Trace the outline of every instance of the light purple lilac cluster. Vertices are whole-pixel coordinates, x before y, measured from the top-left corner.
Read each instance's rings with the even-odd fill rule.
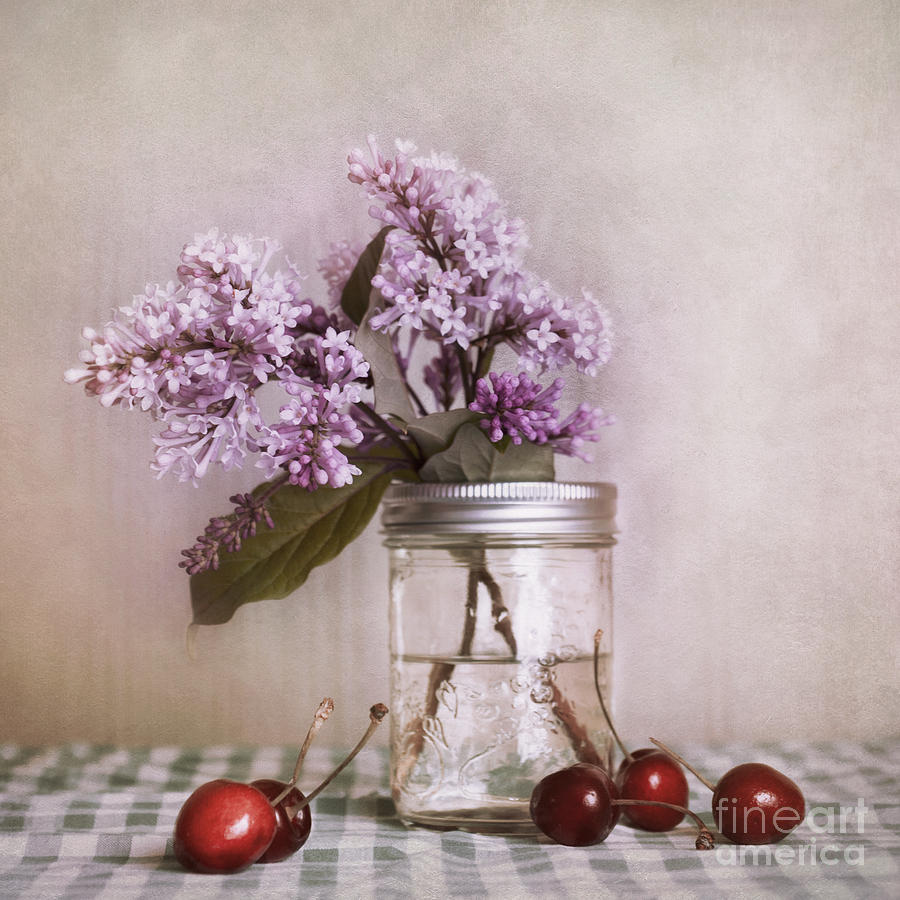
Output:
[[[340,488],[360,472],[339,447],[359,444],[363,436],[350,412],[370,369],[336,315],[302,297],[301,278],[294,269],[266,271],[279,247],[275,242],[221,234],[213,230],[183,247],[177,283],[150,286],[129,306],[120,308],[103,330],[84,329],[87,347],[80,355],[82,365],[65,373],[67,382],[83,381],[87,391],[107,406],[137,407],[152,414],[164,426],[156,438],[155,472],[197,482],[215,461],[227,469],[239,468],[248,454],[259,453],[259,464],[270,478],[281,470],[288,481],[312,489],[324,484]],[[274,381],[288,396],[277,423],[266,423],[257,401],[258,388]]]
[[[593,377],[611,354],[611,327],[607,313],[587,289],[574,298],[558,294],[523,265],[527,239],[523,223],[509,215],[488,178],[464,169],[454,158],[444,155],[416,156],[413,144],[398,142],[396,155],[384,156],[373,137],[368,138],[369,156],[357,149],[348,156],[349,180],[362,186],[371,202],[369,214],[389,228],[379,269],[372,281],[384,302],[371,320],[371,327],[391,334],[398,346],[400,331],[409,335],[409,347],[401,355],[406,365],[418,337],[437,345],[437,352],[423,367],[424,380],[439,410],[452,408],[460,391],[470,409],[489,415],[481,423],[494,443],[506,436],[517,442],[553,443],[554,451],[587,459],[583,443],[597,439],[596,429],[613,419],[584,405],[562,421],[556,404],[562,393],[562,379],[544,390],[527,376],[570,366]],[[501,344],[513,348],[521,373],[491,374],[491,384],[484,380],[495,351]]]
[[[349,180],[362,186],[371,202],[369,214],[392,229],[388,235],[380,269],[373,281],[385,302],[370,322],[375,330],[392,331],[406,327],[444,345],[455,345],[474,354],[472,362],[475,378],[484,376],[494,348],[505,343],[517,353],[519,366],[532,373],[572,366],[591,376],[608,360],[612,346],[609,317],[591,293],[585,290],[575,299],[557,293],[523,266],[527,238],[522,221],[509,215],[488,178],[464,169],[454,158],[445,155],[413,156],[414,145],[399,143],[395,156],[383,156],[374,138],[369,138],[370,159],[359,149],[349,155]],[[446,372],[460,366],[460,355],[442,352],[429,363],[433,375],[429,386],[451,383],[466,372]],[[447,409],[447,396],[436,390],[436,401]]]

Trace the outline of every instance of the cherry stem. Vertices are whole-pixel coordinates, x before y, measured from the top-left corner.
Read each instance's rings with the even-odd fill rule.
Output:
[[[363,748],[388,712],[388,707],[382,703],[378,703],[370,708],[370,723],[365,733],[358,743],[339,766],[335,769],[310,793],[297,805],[291,805],[291,815],[293,816],[307,806],[348,765]]]
[[[695,845],[698,850],[704,850],[713,849],[715,845],[714,838],[706,825],[698,815],[691,810],[681,806],[661,801],[620,799],[611,801],[613,806],[655,806],[675,810],[693,818],[698,827],[698,834]]]
[[[599,680],[599,652],[600,644],[603,634],[603,630],[599,629],[595,632],[594,639],[594,683],[596,692],[602,712],[611,733],[627,762],[631,763],[634,758],[624,745],[615,728],[611,717],[605,703]]]
[[[297,758],[291,778],[283,790],[275,799],[270,801],[270,805],[274,807],[287,796],[296,783],[304,760],[313,739],[334,708],[334,701],[327,697],[320,702]]]
[[[709,789],[713,792],[716,790],[715,786],[688,763],[685,759],[661,742],[651,737],[650,741],[657,746],[664,752],[679,763],[690,772]]]

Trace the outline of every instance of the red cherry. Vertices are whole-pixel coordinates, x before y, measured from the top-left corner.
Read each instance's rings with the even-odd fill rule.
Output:
[[[200,873],[217,874],[236,872],[246,868],[259,859],[273,840],[277,826],[276,815],[268,800],[261,791],[249,785],[224,779],[219,779],[201,785],[186,800],[177,817],[174,832],[174,852],[177,860],[187,869]]]
[[[384,704],[375,704],[369,711],[370,723],[363,737],[340,765],[313,791],[306,796],[294,786],[310,741],[333,707],[332,701],[326,697],[320,705],[297,761],[292,779],[287,783],[266,779],[247,784],[221,779],[201,785],[187,798],[176,819],[174,837],[174,854],[183,867],[196,872],[222,874],[241,871],[255,862],[277,862],[293,854],[308,838],[311,824],[310,801],[340,773],[361,750],[388,712]]]
[[[621,799],[664,802],[677,807],[687,807],[689,800],[689,788],[687,779],[681,766],[666,754],[653,748],[642,748],[631,753],[631,760],[626,758],[620,766],[616,778],[616,785]],[[684,818],[684,813],[672,808],[660,806],[632,806],[623,808],[622,814],[623,822],[633,827],[652,832],[668,831],[676,827]]]
[[[701,775],[672,750],[651,737],[652,742],[683,765],[713,792],[712,812],[718,828],[725,837],[737,844],[766,844],[780,842],[803,821],[805,814],[805,803],[803,795],[796,783],[779,771],[763,763],[747,763],[739,765],[726,772],[715,785]]]
[[[307,841],[311,828],[311,818],[310,803],[355,757],[365,745],[388,712],[388,708],[380,703],[371,707],[369,712],[370,722],[364,735],[344,760],[312,791],[306,795],[295,787],[307,749],[313,736],[333,707],[332,701],[327,697],[320,706],[297,760],[292,778],[288,783],[267,779],[257,780],[252,784],[265,794],[273,808],[277,821],[277,830],[271,845],[260,858],[258,862],[269,863],[281,861],[292,855]]]
[[[294,854],[308,839],[311,829],[311,813],[308,805],[302,805],[307,798],[294,786],[285,796],[284,791],[287,786],[285,782],[272,779],[258,779],[250,784],[259,790],[272,802],[281,797],[274,807],[277,823],[276,832],[274,838],[269,846],[257,861],[261,863],[279,862]]]
[[[531,818],[543,833],[559,843],[571,846],[586,846],[600,843],[606,839],[617,823],[621,810],[637,811],[661,808],[665,811],[676,811],[680,819],[687,814],[693,818],[699,828],[694,847],[701,851],[714,848],[713,837],[699,817],[688,809],[660,801],[620,799],[616,796],[617,789],[605,770],[592,764],[578,763],[568,768],[554,772],[542,779],[533,790],[530,803]]]
[[[620,810],[611,803],[618,795],[615,785],[605,770],[589,763],[579,763],[547,775],[534,787],[530,801],[530,812],[532,819],[541,831],[556,842],[570,846],[583,846],[601,843],[610,834],[619,818]]]
[[[723,775],[715,786],[712,802],[712,810],[718,828],[725,837],[737,844],[766,844],[780,842],[803,821],[805,814],[805,800],[797,784],[777,770],[763,763],[746,763],[734,767]]]
[[[617,732],[605,703],[599,680],[599,655],[602,630],[598,630],[594,637],[594,679],[596,694],[603,714],[612,735],[625,757],[618,769],[615,782],[621,798],[670,804],[669,808],[657,805],[635,805],[624,809],[622,815],[626,825],[648,831],[667,831],[677,826],[683,819],[685,814],[671,807],[686,808],[689,800],[689,790],[686,777],[680,766],[670,757],[655,748],[644,748],[634,751],[628,751]]]

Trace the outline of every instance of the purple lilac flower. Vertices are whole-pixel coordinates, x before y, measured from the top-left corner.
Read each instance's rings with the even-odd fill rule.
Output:
[[[508,436],[514,444],[521,444],[524,439],[539,444],[547,443],[558,417],[558,411],[555,405],[561,395],[564,384],[563,379],[556,379],[548,388],[543,388],[524,373],[499,373],[491,372],[489,378],[478,379],[475,389],[475,400],[468,405],[471,410],[487,415],[480,423],[492,442],[498,442]]]
[[[608,361],[611,353],[612,331],[608,314],[589,291],[583,289],[580,299],[570,298],[555,294],[545,283],[535,282],[528,284],[522,282],[514,303],[507,303],[496,316],[496,326],[506,337],[506,341],[519,354],[519,365],[527,371],[556,370],[572,364],[579,371],[592,376]]]
[[[293,380],[284,386],[292,398],[280,410],[280,423],[267,428],[260,447],[264,452],[259,463],[271,476],[282,467],[288,472],[290,482],[312,490],[321,485],[340,487],[351,482],[360,471],[339,448],[343,444],[358,445],[365,439],[353,416],[342,409],[359,401],[361,392],[357,383],[368,375],[369,368],[362,355],[349,341],[350,331],[338,332],[329,327],[324,336],[314,337],[313,344],[320,380],[311,384]]]
[[[354,151],[348,159],[350,180],[363,186],[371,200],[370,215],[395,228],[387,237],[381,269],[373,282],[387,302],[380,317],[373,320],[373,327],[386,330],[396,324],[424,330],[433,340],[457,344],[466,349],[483,330],[486,314],[491,314],[491,294],[487,289],[491,279],[517,270],[527,239],[521,221],[509,218],[490,182],[480,174],[467,172],[451,157],[410,157],[413,146],[403,147],[393,159],[382,156],[373,138],[368,140],[373,163],[366,163],[362,151]]]
[[[226,471],[239,467],[250,449],[257,449],[253,432],[264,425],[254,396],[241,383],[229,384],[227,396],[211,400],[201,411],[193,405],[167,407],[160,417],[166,426],[154,440],[157,450],[152,467],[159,477],[174,471],[182,481],[189,480],[196,481],[204,476],[212,463],[219,462]]]
[[[283,468],[287,470],[290,482],[311,490],[321,486],[341,487],[351,482],[354,476],[362,473],[358,466],[352,465],[338,446],[343,442],[358,446],[364,436],[351,415],[340,412],[340,407],[354,399],[335,385],[329,390],[317,385],[309,389],[303,389],[280,410],[281,423],[268,428],[260,464],[272,474]]]
[[[572,414],[560,423],[556,404],[562,393],[564,382],[558,378],[547,388],[543,388],[524,373],[506,373],[490,373],[489,378],[478,379],[475,389],[476,398],[469,406],[470,410],[487,415],[479,424],[487,433],[492,442],[496,443],[507,437],[515,444],[521,444],[523,439],[539,444],[551,443],[555,452],[590,460],[583,450],[584,442],[598,440],[597,428],[613,423],[613,418],[586,404],[580,404]]]
[[[236,236],[219,235],[218,229],[212,229],[205,235],[197,235],[193,243],[186,244],[181,255],[182,263],[178,268],[178,274],[182,283],[192,290],[210,294],[220,300],[227,302],[238,292],[248,288],[256,273],[263,271],[270,258],[281,247],[273,241],[263,241],[263,253],[256,251],[252,238]]]
[[[398,144],[398,152],[394,158],[387,158],[380,153],[375,138],[371,135],[367,140],[373,163],[367,163],[362,150],[353,150],[348,157],[349,170],[348,177],[351,182],[364,186],[369,198],[378,202],[370,206],[369,214],[388,225],[415,232],[428,218],[449,205],[437,177],[438,169],[410,159],[409,154],[416,149],[412,144]]]
[[[518,353],[520,367],[529,372],[559,369],[569,364],[592,376],[609,359],[611,332],[608,315],[587,290],[575,299],[557,294],[523,267],[527,236],[520,220],[510,217],[489,180],[477,173],[467,171],[449,156],[413,157],[414,145],[400,143],[393,159],[382,154],[372,137],[368,138],[371,161],[358,149],[349,155],[349,180],[362,186],[372,203],[369,215],[394,227],[387,237],[381,265],[372,283],[385,301],[371,324],[376,330],[417,329],[432,341],[486,353],[506,342]]]
[[[316,452],[326,457],[312,478],[305,479],[291,469],[292,477],[312,489],[323,483],[318,470],[329,472],[327,483],[346,482],[356,471],[328,462],[329,448],[356,435],[342,416],[353,422],[337,405],[356,402],[348,386],[368,377],[368,365],[350,340],[350,332],[337,330],[338,317],[302,297],[302,279],[292,267],[270,273],[265,270],[279,246],[272,241],[224,235],[215,230],[197,237],[182,250],[178,285],[150,286],[129,307],[121,307],[101,332],[86,328],[83,334],[88,346],[80,355],[81,366],[65,373],[67,382],[84,382],[86,391],[108,406],[140,407],[162,423],[153,467],[159,476],[172,473],[181,480],[198,481],[215,462],[227,469],[239,467],[250,453],[275,454],[265,465],[271,475],[295,462],[288,448],[272,438],[283,425],[268,426],[255,397],[259,387],[274,381],[293,398],[306,390],[322,394],[328,401],[309,406],[323,417],[314,424]],[[293,441],[299,457],[305,455]]]
[[[556,426],[549,435],[548,440],[552,445],[555,452],[579,458],[590,463],[591,458],[583,448],[586,441],[599,441],[597,428],[614,424],[614,417],[603,413],[601,409],[592,407],[582,402],[570,416]]]
[[[234,552],[240,549],[243,540],[256,534],[258,523],[263,522],[270,528],[274,528],[274,522],[266,506],[267,495],[256,497],[247,493],[239,493],[228,499],[235,507],[234,511],[227,516],[213,517],[203,533],[192,547],[181,552],[185,559],[178,563],[191,575],[210,569],[217,569],[219,565],[219,552],[221,548],[229,552]]]

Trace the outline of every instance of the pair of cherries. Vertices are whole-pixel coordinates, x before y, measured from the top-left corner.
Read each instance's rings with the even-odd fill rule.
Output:
[[[388,711],[383,703],[370,708],[370,724],[362,738],[341,764],[333,771],[309,795],[304,795],[296,786],[304,758],[314,736],[333,709],[333,701],[326,697],[319,706],[297,759],[292,777],[288,782],[271,779],[260,779],[247,784],[226,779],[217,779],[201,785],[187,798],[176,819],[173,844],[176,860],[189,871],[208,874],[226,874],[240,871],[255,863],[274,863],[288,858],[303,846],[310,834],[312,822],[309,804],[350,762],[364,746]]]
[[[697,849],[711,849],[714,845],[713,837],[700,818],[687,808],[689,789],[682,765],[712,791],[712,814],[720,833],[736,844],[772,844],[785,838],[805,817],[805,802],[799,787],[785,775],[763,763],[747,763],[735,766],[713,784],[662,743],[650,738],[656,746],[629,752],[619,738],[606,706],[599,682],[599,646],[602,632],[595,633],[594,680],[599,702],[610,731],[624,756],[614,779],[599,766],[582,762],[548,775],[535,786],[530,801],[531,818],[544,834],[561,844],[583,846],[604,842],[621,818],[629,826],[652,832],[667,831],[678,825],[687,814],[698,824]]]

